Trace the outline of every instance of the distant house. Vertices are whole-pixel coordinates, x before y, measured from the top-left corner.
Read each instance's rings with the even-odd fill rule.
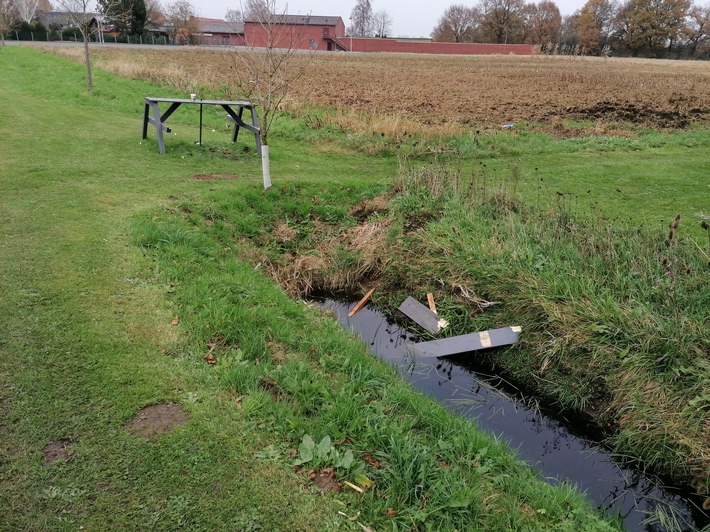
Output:
[[[348,50],[343,41],[345,33],[345,26],[343,21],[340,17],[324,16],[274,15],[268,23],[257,19],[247,19],[244,23],[244,43],[249,46],[256,47],[263,47],[270,46],[280,48],[288,48],[333,51]]]
[[[86,20],[89,22],[90,27],[97,27],[102,18],[96,13],[73,13],[65,11],[46,11],[38,14],[38,19],[43,25],[46,28],[53,31],[61,31],[67,28],[72,28],[77,26],[76,22],[74,17]]]
[[[196,17],[195,19],[197,31],[196,33],[197,41],[204,45],[237,46],[245,45],[244,36],[244,24],[236,22],[227,22],[221,19],[216,19]]]

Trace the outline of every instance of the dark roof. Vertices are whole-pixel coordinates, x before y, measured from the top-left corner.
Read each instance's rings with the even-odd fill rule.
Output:
[[[51,26],[60,27],[70,27],[76,25],[69,11],[50,11],[48,12],[44,12],[39,14],[38,18],[43,25],[47,28]],[[86,18],[90,21],[97,16],[95,13],[86,13]],[[77,17],[82,17],[83,13],[76,13]]]
[[[281,15],[275,14],[273,22],[279,24],[302,25],[331,26],[335,26],[338,22],[343,20],[339,17],[333,16],[287,15]],[[245,22],[259,23],[263,21],[257,19],[250,19],[245,20]]]
[[[221,20],[199,19],[200,31],[203,33],[235,34],[244,34],[244,24],[240,22],[228,22]]]

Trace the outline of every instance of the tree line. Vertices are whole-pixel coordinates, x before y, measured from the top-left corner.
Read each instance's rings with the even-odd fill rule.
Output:
[[[522,0],[480,0],[472,6],[456,4],[446,9],[431,33],[433,40],[443,42],[465,42],[513,44],[522,43],[539,45],[543,53],[591,55],[618,55],[623,56],[710,59],[710,3],[702,5],[689,0],[588,0],[581,9],[563,18],[557,5],[551,0],[529,3]]]

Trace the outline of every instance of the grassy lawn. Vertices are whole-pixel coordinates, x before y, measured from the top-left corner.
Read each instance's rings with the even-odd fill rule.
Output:
[[[0,329],[0,528],[15,530],[221,530],[313,530],[377,528],[605,530],[612,526],[591,512],[585,500],[567,486],[552,487],[538,479],[500,444],[410,390],[328,319],[289,297],[248,260],[238,258],[248,249],[223,228],[261,235],[270,219],[244,209],[234,219],[222,220],[217,202],[275,203],[292,216],[305,216],[302,194],[307,194],[320,216],[333,225],[344,222],[346,208],[320,201],[319,195],[352,203],[383,189],[396,172],[396,159],[363,157],[343,149],[334,160],[315,147],[287,140],[272,152],[272,173],[280,186],[266,194],[260,190],[259,161],[253,153],[233,152],[219,115],[208,115],[205,143],[217,147],[214,153],[193,144],[194,115],[176,113],[166,156],[159,156],[154,138],[140,142],[141,99],[158,88],[97,72],[95,94],[85,94],[82,65],[24,48],[1,48],[0,115]],[[187,422],[156,438],[141,438],[123,427],[142,407],[160,403],[181,405],[188,415]],[[324,493],[312,486],[308,470],[368,489],[363,495],[345,486],[341,493]],[[54,442],[62,442],[64,456],[49,465],[42,450]],[[198,181],[194,174],[236,174],[233,180]],[[301,473],[292,468],[297,458],[303,462]]]

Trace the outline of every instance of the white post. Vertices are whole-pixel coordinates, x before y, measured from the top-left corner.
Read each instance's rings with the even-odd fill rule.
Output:
[[[262,167],[264,190],[268,189],[272,187],[270,175],[269,153],[269,149],[268,145],[262,145],[261,149]]]

